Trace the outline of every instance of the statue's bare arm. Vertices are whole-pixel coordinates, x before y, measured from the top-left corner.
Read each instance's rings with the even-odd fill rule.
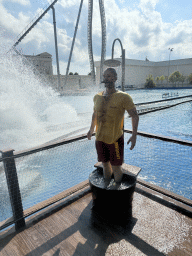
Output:
[[[128,141],[127,143],[128,145],[131,141],[131,145],[130,150],[131,150],[135,147],[137,135],[137,132],[139,120],[139,116],[138,116],[136,108],[134,107],[133,109],[129,110],[128,109],[128,113],[131,117],[132,121],[132,135]]]
[[[92,136],[92,135],[94,131],[94,129],[96,125],[96,111],[94,111],[92,115],[92,119],[90,128],[87,134],[87,137],[90,141]]]

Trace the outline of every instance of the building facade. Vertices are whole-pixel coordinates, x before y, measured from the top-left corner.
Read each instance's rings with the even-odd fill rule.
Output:
[[[29,63],[34,67],[34,73],[38,73],[44,75],[53,75],[52,59],[52,55],[46,52],[36,55],[24,55],[24,56]]]
[[[46,52],[35,55],[24,55],[25,59],[25,63],[31,66],[35,74],[42,76],[43,76],[44,80],[45,80],[50,83],[51,86],[58,91],[61,92],[72,90],[85,89],[89,89],[93,88],[93,84],[92,81],[91,76],[87,75],[68,75],[66,80],[66,75],[60,75],[60,87],[58,84],[58,76],[53,74],[52,59],[52,55]]]
[[[144,60],[126,59],[125,62],[125,87],[132,88],[144,88],[144,85],[149,74],[151,74],[154,78],[162,76],[166,77],[170,76],[173,72],[178,71],[186,77],[192,73],[192,58],[175,60],[165,61],[156,62],[150,61],[146,58],[145,62]],[[50,80],[51,86],[60,91],[79,89],[90,89],[95,87],[92,80],[91,76],[87,75],[68,75],[67,81],[65,75],[60,75],[60,88],[58,85],[58,79],[57,75],[53,75],[52,59],[52,55],[46,52],[36,55],[24,55],[28,63],[31,63],[34,68],[34,72],[44,76]],[[96,85],[99,86],[100,84],[100,61],[95,61],[96,75]],[[121,67],[116,68],[118,75],[117,86],[121,86],[121,78],[122,74]],[[167,82],[167,79],[162,82],[157,83],[157,86],[168,86],[172,87],[173,84]],[[181,86],[189,86],[187,79]],[[119,57],[117,60],[122,61]],[[104,66],[104,70],[108,67]]]
[[[60,75],[60,88],[58,82],[58,77],[57,75],[53,75],[49,77],[51,84],[57,91],[62,92],[73,90],[89,90],[93,89],[94,85],[93,84],[92,79],[90,75],[69,75],[68,74],[67,79],[65,75]]]
[[[163,76],[167,77],[171,75],[173,72],[178,71],[184,75],[185,77],[190,76],[188,75],[192,73],[192,58],[187,58],[189,59],[181,59],[177,60],[165,61],[155,62],[147,60],[143,61],[144,60],[125,59],[125,87],[142,88],[143,88],[146,81],[147,76],[150,74],[152,75],[154,79],[159,76],[159,77],[163,75]],[[100,62],[98,61],[99,62],[95,62],[96,72],[96,83],[99,84],[100,82]],[[117,71],[119,79],[119,84],[121,84],[121,68],[117,68]],[[163,82],[158,84],[162,86],[167,86],[167,80]],[[186,80],[183,85],[188,85],[188,83]],[[119,58],[117,60],[121,61],[123,60]],[[104,70],[108,67],[104,66]],[[169,86],[173,86],[170,84],[169,82]]]

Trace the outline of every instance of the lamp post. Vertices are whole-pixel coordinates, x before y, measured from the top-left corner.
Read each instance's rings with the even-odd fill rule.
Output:
[[[113,41],[112,50],[112,60],[114,56],[114,46],[116,41],[119,41],[120,45],[121,45],[122,55],[121,54],[122,60],[122,83],[121,88],[122,86],[122,91],[124,91],[125,77],[125,49],[123,49],[123,46],[121,40],[118,38],[117,38]]]
[[[122,82],[121,86],[123,93],[124,91],[125,75],[125,49],[123,49],[122,43],[120,39],[118,38],[117,38],[113,41],[112,48],[112,55],[111,59],[104,61],[104,63],[106,66],[113,67],[117,67],[121,65],[122,65]],[[121,62],[117,60],[113,59],[114,55],[114,46],[116,41],[120,41],[119,42],[121,46],[122,53],[121,58],[122,56],[122,62]],[[123,135],[124,133],[124,123],[123,125]],[[123,161],[124,163],[124,158]]]
[[[118,38],[113,41],[112,50],[112,58],[108,60],[106,60],[104,61],[104,65],[108,66],[109,67],[117,67],[121,65],[122,65],[122,82],[121,87],[123,92],[124,91],[125,77],[125,48],[124,50],[121,42]],[[121,62],[117,60],[113,59],[114,55],[114,45],[117,40],[118,40],[121,46],[122,53],[121,58],[122,56],[122,62]]]
[[[168,85],[169,83],[169,72],[170,62],[170,58],[171,52],[172,52],[174,48],[170,48],[168,49],[169,51],[169,58],[168,71]]]

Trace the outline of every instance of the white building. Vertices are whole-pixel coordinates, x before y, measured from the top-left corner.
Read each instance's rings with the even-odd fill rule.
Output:
[[[23,55],[26,59],[26,64],[31,65],[35,74],[39,75],[43,75],[44,80],[45,79],[49,79],[46,81],[49,81],[52,87],[61,92],[72,90],[85,89],[89,89],[93,88],[93,84],[92,81],[91,76],[87,75],[68,75],[67,79],[66,81],[65,75],[60,75],[60,88],[58,85],[58,76],[53,74],[52,59],[52,55],[46,52],[36,55]]]
[[[126,59],[125,62],[125,87],[143,88],[146,81],[146,79],[149,74],[153,75],[154,80],[158,76],[164,75],[166,77],[176,71],[178,71],[186,77],[192,73],[192,57],[187,59],[183,59],[166,61],[155,62],[147,60],[143,61],[144,60]],[[36,55],[24,55],[29,62],[34,68],[34,72],[47,76],[53,87],[60,91],[78,89],[90,89],[94,87],[91,76],[79,75],[69,75],[67,79],[67,83],[65,83],[65,75],[60,75],[61,86],[58,89],[57,75],[53,75],[52,60],[52,55],[46,52]],[[96,84],[99,85],[100,81],[100,62],[96,60],[95,64],[96,70]],[[121,85],[121,68],[117,68],[118,78],[117,85]],[[167,82],[166,79],[163,83],[159,82],[158,86],[167,86]],[[187,86],[189,82],[185,81],[183,86]],[[122,61],[119,57],[117,60]],[[104,70],[108,67],[104,66]],[[169,86],[173,86],[173,85],[169,83]]]
[[[52,55],[46,52],[36,55],[24,55],[24,56],[34,67],[34,72],[38,71],[40,74],[47,75],[53,75],[52,60]]]
[[[66,76],[64,75],[60,75],[60,89],[58,86],[58,77],[57,75],[53,75],[49,77],[49,80],[54,88],[61,92],[63,92],[71,90],[75,90],[75,91],[85,89],[91,90],[94,87],[91,76],[89,75],[68,75],[66,80]]]
[[[176,71],[178,71],[187,77],[188,75],[192,73],[192,58],[187,58],[189,59],[184,59],[165,61],[156,62],[145,60],[146,61],[141,60],[127,59],[125,61],[125,86],[131,87],[142,88],[143,88],[146,81],[147,75],[152,74],[154,78],[154,79],[158,76],[163,76],[168,77],[168,73],[170,74],[169,75]],[[95,62],[96,72],[96,83],[99,84],[100,78],[100,62],[98,61],[99,62]],[[117,70],[118,76],[120,79],[121,75],[121,71],[119,67],[119,71]],[[167,85],[167,81],[164,81],[163,85]],[[187,85],[188,83],[189,82],[185,81],[184,85]],[[119,58],[117,60],[121,61],[123,60]],[[104,66],[104,70],[108,67]]]

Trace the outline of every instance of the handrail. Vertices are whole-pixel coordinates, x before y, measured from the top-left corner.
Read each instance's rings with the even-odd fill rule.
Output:
[[[192,101],[192,99],[191,99],[189,100],[188,100],[180,102],[170,105],[161,106],[157,107],[146,108],[138,110],[137,111],[139,115],[146,114],[148,113],[157,111],[162,110],[176,106],[182,104],[187,103]]]
[[[14,160],[16,158],[17,158],[29,155],[49,149],[57,147],[63,145],[67,144],[87,138],[87,134],[83,134],[69,139],[62,140],[58,142],[52,143],[54,142],[51,142],[47,145],[42,146],[16,153],[13,156],[13,150],[3,151],[2,157],[0,160],[0,162],[3,161],[9,190],[9,194],[13,213],[13,217],[9,223],[4,223],[3,227],[6,227],[14,223],[15,223],[15,227],[18,231],[20,228],[25,226],[25,218],[35,212],[39,211],[39,209],[35,209],[33,208],[32,212],[28,213],[29,214],[24,213],[22,205],[22,201],[20,193],[19,183],[17,177],[17,173],[16,166]],[[160,140],[183,145],[192,147],[192,141],[185,141],[172,138],[168,137],[151,134],[150,133],[138,132],[138,135],[149,138],[159,139]],[[132,131],[127,129],[123,130],[127,133],[132,133]],[[56,202],[60,200],[63,195],[62,193],[62,196],[58,198],[56,198]],[[53,203],[53,201],[49,201],[49,205]],[[14,186],[12,180],[14,176]],[[18,199],[18,194],[20,199],[19,201]],[[46,207],[44,204],[42,208]],[[0,226],[0,231],[2,228],[2,226],[1,228]],[[17,191],[17,193],[14,192]],[[95,135],[94,133],[93,136]]]
[[[13,214],[13,220],[12,220],[15,224],[15,226],[16,230],[20,230],[19,229],[24,227],[25,225],[25,219],[23,213],[22,197],[21,197],[19,180],[18,179],[16,166],[15,162],[15,158],[21,157],[52,148],[58,147],[58,146],[70,143],[84,138],[88,136],[86,135],[82,135],[84,136],[78,136],[71,139],[62,141],[55,143],[53,143],[53,142],[48,145],[34,148],[34,149],[24,151],[20,153],[15,153],[17,154],[13,155],[13,149],[9,149],[2,151],[1,150],[2,156],[0,162],[3,161],[4,169],[6,177],[9,195],[12,210]]]
[[[138,103],[134,104],[137,106],[150,104],[162,102],[167,101],[175,100],[189,97],[192,97],[192,95],[185,95],[187,96],[182,96],[174,98],[167,99],[155,101],[148,102]]]
[[[179,139],[171,138],[173,137],[163,136],[157,135],[143,132],[139,132],[138,130],[137,135],[139,135],[144,137],[158,139],[163,141],[170,142],[183,145],[188,146],[192,146],[192,141],[187,141]],[[132,131],[128,129],[125,129],[124,132],[128,133],[132,133]]]
[[[26,150],[15,153],[14,154],[11,158],[15,158],[14,159],[29,155],[46,150],[57,147],[63,145],[67,144],[80,140],[87,138],[87,134],[83,134],[83,135],[76,136],[70,139],[61,140],[60,142],[54,142],[56,143],[51,142],[50,144],[43,146],[41,146]],[[0,158],[0,162],[4,161],[5,160],[9,159],[9,157],[5,157],[7,158]],[[0,152],[2,152],[1,149]]]
[[[30,149],[22,151],[19,151],[15,153],[14,154],[11,158],[15,158],[14,159],[29,155],[46,150],[57,147],[63,145],[71,143],[77,141],[87,138],[87,134],[83,134],[71,138],[69,139],[65,139],[55,143],[51,142],[48,145],[37,147]],[[187,141],[170,137],[157,135],[149,133],[143,132],[138,131],[137,134],[144,137],[153,138],[158,139],[164,141],[175,143],[188,146],[192,146],[192,141]],[[0,161],[1,162],[8,159],[9,159],[9,157],[3,158],[1,156]],[[124,129],[124,132],[128,133],[132,133],[132,131],[128,129]],[[93,137],[95,134],[94,132]],[[1,150],[0,152],[2,152]]]

